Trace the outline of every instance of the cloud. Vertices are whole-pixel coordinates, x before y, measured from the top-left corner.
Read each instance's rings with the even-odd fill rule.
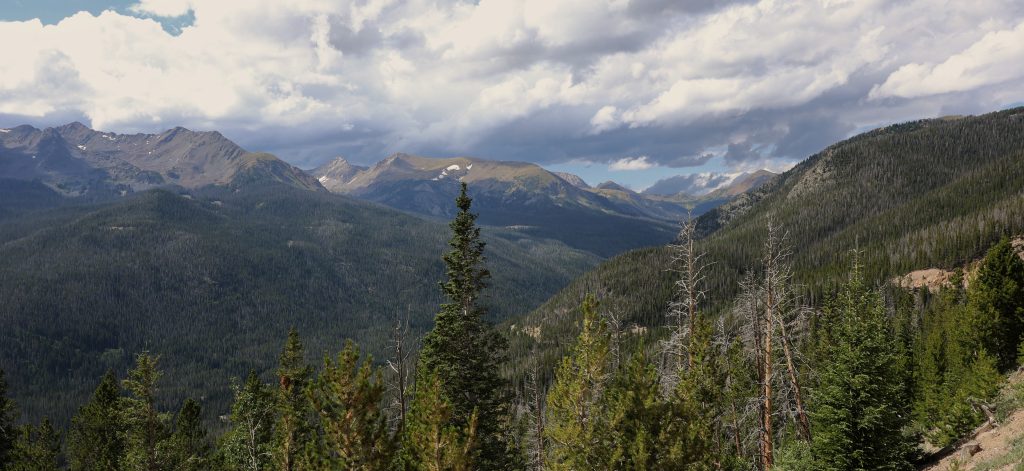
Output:
[[[697,196],[703,195],[730,184],[744,173],[732,173],[726,174],[710,172],[701,172],[670,177],[659,180],[643,192],[647,194],[662,195],[673,195],[681,193]]]
[[[732,172],[758,165],[776,168],[790,164],[851,133],[896,121],[944,114],[985,112],[1021,100],[1024,84],[1024,4],[1014,0],[952,2],[937,10],[930,0],[807,0],[787,2],[768,0],[482,0],[478,2],[371,0],[140,0],[126,13],[76,14],[52,26],[38,21],[0,23],[0,42],[11,45],[0,64],[0,125],[55,125],[72,116],[101,129],[120,132],[157,131],[177,125],[219,130],[249,149],[272,151],[299,165],[312,166],[341,152],[364,164],[397,150],[438,156],[458,154],[548,163],[582,160],[617,168],[651,166],[686,168],[719,162]],[[170,35],[156,19],[192,13],[194,21]]]
[[[138,13],[151,15],[159,17],[178,17],[186,15],[192,8],[193,0],[142,0],[130,7],[131,11]]]
[[[613,162],[609,165],[609,169],[615,171],[625,171],[646,170],[654,167],[655,165],[648,161],[648,156],[639,156],[641,157],[632,158],[628,157],[617,160]]]
[[[910,98],[953,92],[961,92],[993,84],[1024,78],[1024,70],[1021,66],[1024,61],[1024,20],[1013,29],[989,32],[978,41],[963,51],[948,58],[938,64],[914,63],[903,65],[889,76],[884,83],[872,89],[869,97],[874,98],[897,97]]]

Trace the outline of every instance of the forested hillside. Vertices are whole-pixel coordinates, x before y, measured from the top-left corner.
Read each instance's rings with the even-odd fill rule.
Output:
[[[522,359],[507,356],[508,342],[484,320],[489,309],[480,302],[492,275],[485,261],[486,247],[463,184],[444,262],[443,299],[418,356],[409,355],[415,341],[401,333],[393,338],[385,368],[376,365],[350,340],[335,356],[325,355],[321,367],[308,363],[305,343],[296,329],[287,332],[273,379],[269,384],[254,371],[232,384],[233,398],[229,408],[200,395],[201,389],[185,389],[188,399],[168,402],[168,385],[179,385],[182,379],[165,373],[162,357],[143,351],[118,386],[118,374],[108,370],[63,434],[48,419],[15,427],[18,404],[7,399],[7,383],[0,369],[0,466],[11,469],[57,470],[65,459],[73,469],[302,470],[356,469],[465,470],[545,469],[782,470],[909,469],[947,455],[950,446],[984,420],[997,427],[992,408],[1007,416],[1020,402],[996,397],[1001,383],[1024,359],[1024,260],[1006,237],[989,248],[966,284],[955,278],[937,294],[873,288],[863,278],[860,252],[855,250],[841,286],[821,303],[809,303],[793,282],[793,249],[778,226],[769,223],[761,243],[761,266],[749,273],[723,316],[708,311],[706,270],[715,262],[696,242],[696,221],[687,222],[672,249],[671,300],[654,342],[644,343],[645,331],[623,324],[618,305],[602,305],[589,293],[569,316],[579,332],[553,370],[535,362],[518,385],[500,372]],[[213,431],[200,419],[208,406],[224,413]]]
[[[322,192],[312,192],[281,185],[236,192],[217,188],[190,194],[156,190],[133,195],[116,202],[99,205],[72,204],[38,184],[11,182],[0,188],[35,204],[62,204],[48,211],[32,212],[7,200],[0,202],[0,259],[0,321],[3,325],[0,358],[25,419],[34,421],[45,414],[62,425],[86,398],[96,379],[108,368],[123,372],[144,348],[161,355],[161,365],[174,381],[164,385],[162,399],[171,404],[185,395],[203,396],[207,411],[224,412],[230,400],[229,377],[243,375],[251,367],[262,373],[270,370],[281,340],[291,325],[301,329],[314,356],[339,349],[344,338],[357,338],[366,350],[380,355],[397,318],[410,320],[412,338],[432,326],[432,311],[441,298],[436,282],[440,279],[446,227],[376,205]],[[484,303],[491,308],[491,320],[499,320],[532,307],[597,261],[595,257],[555,242],[525,238],[514,232],[486,229],[488,264],[496,275]]]
[[[979,116],[916,121],[867,132],[831,146],[755,190],[698,218],[699,245],[715,263],[708,270],[708,304],[716,312],[729,304],[738,291],[743,274],[760,267],[759,252],[769,219],[785,230],[793,252],[794,280],[813,303],[840,284],[849,265],[851,249],[861,249],[864,277],[873,284],[919,268],[936,267],[953,268],[980,257],[999,237],[1024,233],[1024,107]],[[663,323],[664,309],[671,297],[671,251],[663,248],[635,251],[610,259],[575,281],[528,316],[514,321],[513,338],[514,354],[534,359],[530,352],[536,350],[547,366],[565,350],[563,339],[576,329],[572,312],[587,293],[597,293],[608,308],[616,310],[623,324],[649,328]],[[518,362],[519,374],[532,367]]]

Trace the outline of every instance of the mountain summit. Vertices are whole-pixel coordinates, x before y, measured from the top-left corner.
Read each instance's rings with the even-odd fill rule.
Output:
[[[39,129],[28,126],[0,130],[0,177],[21,180],[38,180],[66,195],[73,196],[134,192],[162,186],[196,188],[213,185],[233,186],[276,182],[311,190],[321,190],[321,186],[313,177],[269,154],[248,152],[218,132],[198,132],[178,127],[156,134],[120,134],[97,131],[76,122],[54,128]]]

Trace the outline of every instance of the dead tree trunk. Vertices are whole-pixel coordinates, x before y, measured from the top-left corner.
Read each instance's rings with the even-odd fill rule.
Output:
[[[544,392],[541,385],[539,364],[535,363],[529,379],[529,391],[532,395],[532,407],[533,431],[532,450],[530,450],[530,464],[533,469],[539,470],[543,469],[544,455],[545,455],[544,432],[545,425],[544,418]]]
[[[789,378],[793,388],[797,414],[798,429],[802,438],[808,442],[811,442],[811,436],[809,420],[802,399],[802,392],[795,366],[785,326],[785,322],[780,322],[781,336],[788,372]]]
[[[405,347],[405,340],[408,333],[408,311],[411,311],[411,307],[407,307],[407,319],[403,321],[400,316],[396,314],[395,326],[393,331],[392,346],[395,356],[387,361],[388,366],[396,376],[395,385],[396,394],[395,403],[398,409],[398,428],[404,426],[406,418],[407,402],[407,393],[406,389],[408,374],[407,361],[409,354]]]
[[[772,402],[772,374],[772,343],[773,297],[774,293],[772,287],[768,286],[766,296],[765,323],[763,351],[762,357],[764,362],[763,371],[762,398],[763,404],[762,427],[762,448],[761,453],[762,469],[766,471],[771,469],[774,463],[773,446],[772,413],[773,409]]]
[[[673,251],[672,260],[673,270],[679,275],[674,284],[675,291],[668,315],[669,340],[666,344],[665,354],[673,360],[667,366],[670,370],[665,372],[666,384],[672,386],[679,381],[679,374],[684,371],[691,371],[694,366],[694,330],[699,318],[699,306],[705,296],[704,285],[705,271],[708,266],[703,260],[705,254],[697,252],[696,244],[696,220],[690,217],[682,223],[677,240],[671,247]]]

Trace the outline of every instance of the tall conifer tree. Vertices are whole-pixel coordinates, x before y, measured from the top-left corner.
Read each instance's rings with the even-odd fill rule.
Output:
[[[119,391],[116,376],[109,370],[103,377],[89,402],[83,406],[72,420],[68,441],[68,457],[72,471],[115,471],[121,468],[119,461],[125,449],[121,428],[121,421],[119,403]]]
[[[126,451],[122,458],[122,470],[154,471],[164,469],[168,462],[168,455],[162,452],[160,444],[169,434],[169,418],[167,414],[159,412],[156,406],[157,383],[162,375],[157,366],[158,358],[144,352],[137,356],[135,368],[129,372],[128,377],[122,384],[130,395],[121,398],[122,423],[124,427]]]
[[[435,318],[435,326],[425,337],[420,355],[421,375],[427,373],[436,375],[444,396],[452,403],[452,425],[460,429],[468,427],[472,415],[476,414],[479,457],[477,465],[480,470],[505,469],[512,460],[503,432],[503,425],[508,415],[507,388],[499,372],[507,347],[507,341],[484,321],[486,310],[480,303],[480,296],[491,274],[484,266],[484,242],[480,236],[480,228],[476,226],[476,215],[470,212],[472,201],[467,192],[467,187],[464,182],[456,202],[458,213],[450,224],[452,235],[449,245],[451,250],[444,256],[447,280],[440,284],[447,300]]]
[[[201,405],[195,400],[190,398],[185,400],[177,416],[174,433],[172,435],[170,444],[174,455],[174,470],[179,471],[200,471],[208,469],[210,464],[208,459],[209,447],[206,441],[207,433],[201,422]]]
[[[1007,371],[1015,366],[1019,347],[1024,333],[1024,262],[1015,252],[1009,240],[1005,238],[989,250],[970,285],[968,292],[969,305],[976,311],[978,321],[972,327],[978,340],[986,350],[997,358],[1000,371]]]
[[[903,386],[903,374],[908,366],[908,359],[892,329],[879,293],[866,287],[856,264],[849,282],[827,309],[830,317],[835,322],[823,358],[828,359],[819,368],[820,382],[814,393],[815,411],[813,415],[816,431],[812,445],[819,467],[824,470],[852,470],[856,469],[901,470],[913,469],[909,459],[916,443],[905,431],[910,422],[910,401]]]
[[[283,471],[292,471],[296,469],[296,461],[299,455],[305,449],[310,431],[309,422],[310,411],[306,390],[307,385],[310,379],[311,369],[305,362],[303,346],[296,329],[292,328],[289,332],[287,339],[279,358],[279,366],[277,372],[279,386],[276,393],[277,407],[277,415],[274,430],[274,438],[275,442],[274,457],[277,467]]]
[[[545,433],[550,443],[546,450],[545,469],[557,470],[599,469],[608,462],[607,447],[602,445],[603,435],[607,429],[601,401],[610,377],[610,336],[606,322],[597,316],[595,300],[589,294],[582,303],[582,330],[570,354],[563,358],[556,372],[555,381],[548,394],[546,427]]]

